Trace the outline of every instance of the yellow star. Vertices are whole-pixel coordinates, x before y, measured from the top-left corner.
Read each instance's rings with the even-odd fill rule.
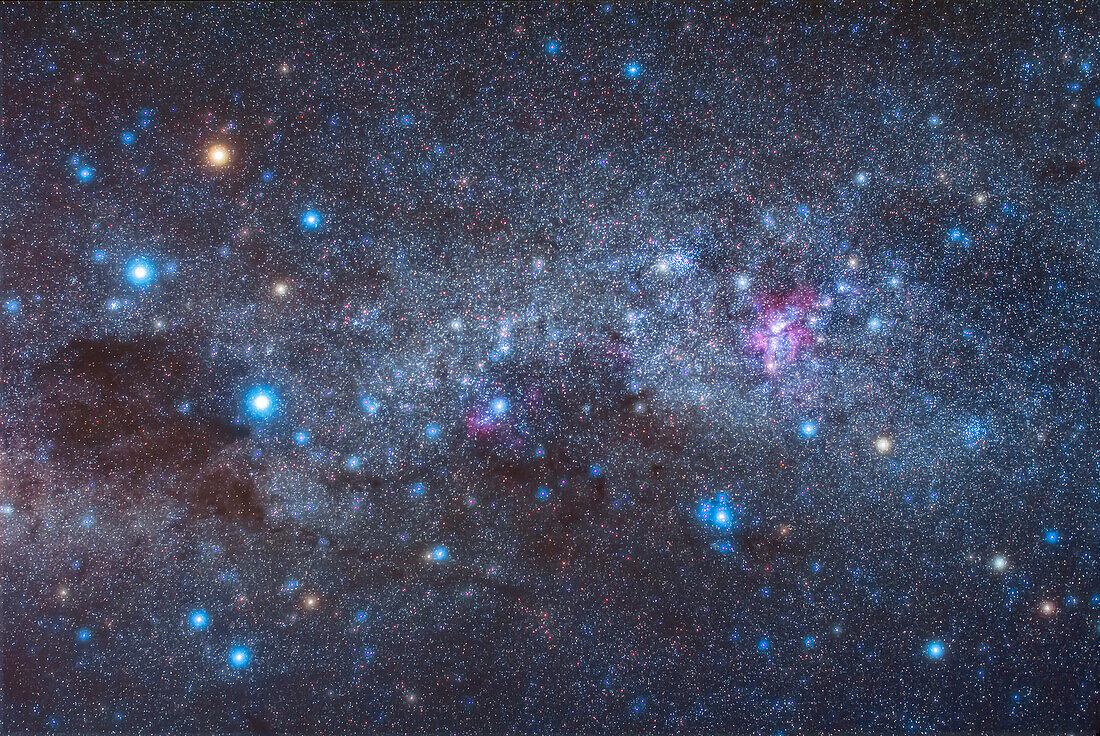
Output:
[[[207,154],[210,164],[216,167],[221,167],[227,165],[230,160],[230,152],[228,148],[221,144],[215,144],[208,149]]]

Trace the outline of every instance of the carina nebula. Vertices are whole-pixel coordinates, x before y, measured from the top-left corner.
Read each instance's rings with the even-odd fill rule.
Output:
[[[757,6],[712,3],[4,4],[0,267],[0,732],[7,734],[760,734],[1096,733],[1100,704],[1100,10],[1086,3],[821,4],[786,1]]]

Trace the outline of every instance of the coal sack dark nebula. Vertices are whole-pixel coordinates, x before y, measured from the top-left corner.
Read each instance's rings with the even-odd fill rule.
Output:
[[[0,309],[1,733],[761,734],[1095,733],[1100,705],[1100,9],[1087,3],[857,4],[558,3],[134,4],[4,3]]]

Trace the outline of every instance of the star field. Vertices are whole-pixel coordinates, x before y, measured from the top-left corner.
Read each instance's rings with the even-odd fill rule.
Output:
[[[0,263],[0,549],[4,567],[0,656],[3,733],[746,733],[1094,733],[1100,716],[1100,338],[1100,16],[1086,4],[473,4],[67,4],[3,5],[3,244]]]

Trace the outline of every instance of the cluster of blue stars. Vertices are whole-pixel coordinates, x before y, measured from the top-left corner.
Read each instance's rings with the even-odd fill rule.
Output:
[[[697,512],[698,519],[709,527],[721,531],[729,530],[736,525],[736,513],[730,506],[725,495],[720,494],[712,501],[700,501]]]

